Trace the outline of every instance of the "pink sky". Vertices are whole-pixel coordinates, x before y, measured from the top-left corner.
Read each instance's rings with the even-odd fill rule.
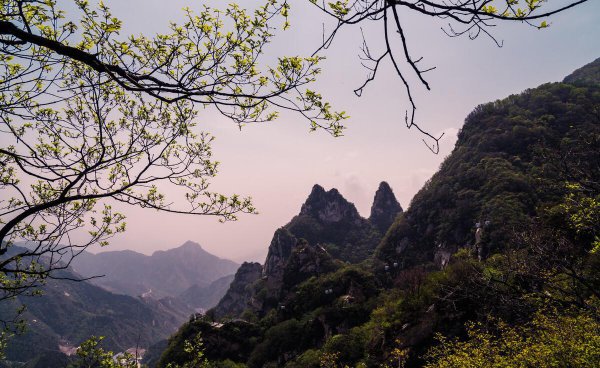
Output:
[[[308,133],[308,124],[293,114],[284,114],[274,123],[246,127],[240,132],[236,126],[208,108],[199,114],[200,128],[215,134],[214,155],[221,164],[220,174],[213,182],[212,190],[252,196],[260,214],[241,216],[238,222],[221,224],[214,218],[173,215],[138,209],[123,209],[128,216],[128,232],[112,240],[109,250],[130,249],[144,253],[176,247],[188,240],[196,241],[213,254],[238,261],[249,260],[263,261],[273,232],[298,213],[313,184],[319,183],[327,189],[335,187],[367,217],[378,182],[384,180],[389,182],[402,206],[406,209],[412,197],[435,171],[453,147],[456,135],[468,113],[476,106],[546,82],[558,81],[575,69],[600,56],[600,0],[590,2],[551,19],[551,27],[541,31],[519,24],[497,27],[496,36],[504,41],[504,47],[498,49],[490,39],[447,38],[440,29],[441,24],[428,18],[404,15],[409,46],[415,55],[424,56],[424,63],[438,68],[426,75],[433,90],[428,92],[414,82],[420,122],[433,133],[447,132],[439,155],[432,155],[422,143],[420,135],[405,128],[403,118],[407,102],[403,90],[387,64],[377,79],[359,99],[352,91],[361,84],[366,73],[361,67],[357,56],[361,38],[358,29],[342,34],[326,55],[321,78],[313,88],[318,90],[339,109],[346,110],[351,117],[344,137],[334,138],[323,132]],[[125,24],[125,32],[146,33],[164,31],[168,21],[180,19],[183,6],[198,10],[205,1],[123,0],[105,1]],[[309,2],[296,0],[292,2],[292,28],[278,36],[271,51],[272,55],[309,55],[321,38],[321,25],[325,18],[305,5]],[[366,29],[373,39],[373,47],[380,45],[378,29]],[[241,6],[251,6],[258,1],[240,1]],[[213,5],[225,2],[209,1]]]

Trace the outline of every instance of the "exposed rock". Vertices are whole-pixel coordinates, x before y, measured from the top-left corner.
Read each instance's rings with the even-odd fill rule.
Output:
[[[308,198],[301,208],[300,215],[304,215],[313,217],[324,223],[335,223],[344,220],[349,221],[360,220],[361,218],[355,206],[349,202],[334,188],[326,192],[319,184],[314,185]]]
[[[353,263],[362,261],[369,257],[381,239],[381,234],[368,220],[361,217],[353,204],[349,202],[335,189],[325,191],[320,185],[315,185],[306,201],[301,208],[300,214],[295,217],[284,227],[298,239],[302,238],[307,240],[310,245],[321,244],[335,258]]]
[[[402,208],[398,202],[391,188],[386,181],[381,182],[375,195],[373,204],[372,205],[369,220],[372,224],[376,226],[381,233],[384,234],[393,222],[398,214],[402,212]]]
[[[268,253],[260,277],[256,274],[257,264],[246,264],[240,268],[229,290],[214,311],[214,317],[219,318],[226,316],[239,316],[248,310],[259,315],[264,315],[279,304],[296,285],[312,276],[316,276],[332,271],[337,268],[335,260],[357,263],[370,257],[381,238],[382,233],[368,220],[361,217],[353,204],[349,202],[335,189],[326,191],[319,185],[315,185],[299,213],[285,226],[276,230],[269,247]],[[383,182],[377,195],[374,207],[375,218],[391,223],[395,214],[401,209],[388,185]]]
[[[442,269],[446,267],[449,263],[452,255],[456,252],[456,247],[452,247],[442,246],[440,245],[434,254],[434,262],[438,268]]]
[[[263,275],[272,278],[281,279],[283,275],[283,268],[288,259],[291,255],[293,249],[298,242],[297,238],[292,235],[287,229],[282,227],[276,231],[270,245],[263,269]]]
[[[293,251],[284,269],[283,282],[285,288],[289,289],[312,276],[318,276],[332,271],[336,268],[332,258],[322,246],[318,245],[310,245],[305,241],[301,241]]]
[[[233,281],[224,297],[219,302],[217,306],[213,310],[214,314],[216,318],[221,318],[225,316],[239,316],[249,307],[253,297],[253,285],[261,278],[262,270],[262,266],[258,263],[251,263],[245,262],[240,267],[236,273]]]

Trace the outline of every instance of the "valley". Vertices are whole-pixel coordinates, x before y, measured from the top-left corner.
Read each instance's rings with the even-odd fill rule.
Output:
[[[0,0],[0,368],[600,368],[600,57],[600,0],[506,0],[440,1],[368,0],[336,2],[269,0],[247,2],[131,0],[75,1]],[[484,38],[494,49],[484,48],[477,39]]]

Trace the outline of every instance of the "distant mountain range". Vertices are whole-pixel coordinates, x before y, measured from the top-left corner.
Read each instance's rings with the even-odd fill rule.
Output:
[[[145,349],[170,335],[195,312],[200,312],[215,306],[227,290],[238,265],[231,261],[219,258],[207,252],[198,243],[186,242],[180,247],[165,251],[158,251],[149,256],[131,251],[113,251],[94,254],[85,252],[73,260],[73,267],[55,274],[55,277],[75,279],[104,275],[100,278],[79,282],[60,280],[50,280],[42,288],[43,295],[39,297],[19,297],[12,301],[0,303],[0,318],[14,316],[18,306],[27,305],[26,311],[22,317],[29,323],[25,333],[11,338],[7,350],[7,361],[33,364],[45,368],[62,367],[81,342],[92,336],[104,336],[103,347],[118,352],[137,347]],[[13,246],[11,252],[18,252],[18,246]]]
[[[72,264],[75,271],[85,277],[104,275],[103,277],[95,279],[91,282],[112,292],[133,296],[142,295],[156,299],[167,297],[176,297],[193,287],[198,289],[209,287],[211,283],[223,277],[234,274],[239,265],[232,261],[219,258],[207,252],[197,243],[189,241],[179,247],[164,251],[156,251],[150,256],[128,250],[122,251],[111,251],[94,254],[86,252],[77,257]]]
[[[219,366],[314,368],[325,366],[376,367],[386,366],[428,367],[485,365],[555,361],[558,366],[597,366],[597,355],[582,360],[589,338],[578,330],[597,332],[597,319],[580,328],[573,322],[564,325],[564,331],[543,325],[560,313],[566,316],[597,316],[600,283],[598,245],[598,206],[600,191],[600,58],[566,77],[562,83],[548,83],[501,100],[479,105],[465,120],[454,149],[435,174],[414,197],[406,211],[402,211],[387,183],[377,191],[369,219],[361,218],[352,203],[347,202],[335,188],[327,191],[316,184],[297,216],[274,233],[264,264],[246,262],[239,268],[228,291],[215,308],[183,325],[168,341],[156,346],[146,363],[151,367],[166,368],[169,363],[186,364],[185,343],[201,333],[207,358]],[[497,336],[515,333],[515,340],[542,342],[539,347],[523,350]],[[503,360],[518,350],[513,360]]]
[[[72,354],[80,343],[91,336],[105,336],[104,343],[106,347],[115,351],[122,351],[134,347],[148,347],[153,343],[168,336],[182,323],[188,318],[187,308],[165,299],[159,301],[114,294],[90,283],[51,279],[41,288],[43,295],[35,297],[21,296],[13,300],[0,303],[0,316],[14,316],[17,308],[23,304],[27,307],[22,317],[29,323],[25,332],[10,338],[6,353],[8,361],[27,362],[48,355],[56,355],[60,352],[66,355]],[[55,277],[77,279],[82,277],[69,270],[57,272]]]

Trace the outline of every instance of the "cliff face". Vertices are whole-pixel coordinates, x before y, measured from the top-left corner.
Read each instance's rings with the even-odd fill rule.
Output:
[[[291,291],[297,285],[311,277],[323,275],[333,271],[339,267],[331,256],[322,246],[316,245],[311,245],[305,241],[301,241],[294,249],[283,270],[283,275],[282,282],[283,292]]]
[[[246,309],[255,307],[252,305],[253,295],[253,285],[261,278],[262,270],[262,266],[258,263],[249,263],[245,262],[240,267],[236,273],[232,282],[224,297],[220,300],[216,307],[212,310],[216,318],[221,318],[227,316],[235,317],[241,315]]]
[[[263,275],[270,278],[277,279],[281,279],[283,275],[283,269],[294,248],[298,242],[298,239],[285,228],[280,228],[275,233],[270,245],[263,269]]]
[[[372,205],[369,220],[383,235],[394,221],[397,215],[403,211],[394,194],[391,188],[387,182],[381,182],[381,183],[375,195],[373,204]]]
[[[334,188],[328,191],[319,185],[314,185],[310,194],[306,201],[302,206],[299,216],[307,216],[313,218],[318,221],[325,224],[330,224],[344,222],[351,222],[360,223],[361,217],[353,204],[349,202]]]
[[[335,189],[325,191],[320,185],[315,185],[306,201],[302,206],[300,213],[284,227],[298,239],[303,238],[313,245],[320,244],[336,259],[353,263],[361,262],[370,256],[381,239],[381,234],[368,220],[361,217],[353,204],[349,202]]]
[[[244,310],[249,310],[260,316],[277,307],[280,301],[286,299],[294,286],[312,276],[317,276],[336,270],[344,262],[357,263],[367,259],[372,255],[383,234],[396,216],[402,210],[388,184],[383,182],[376,193],[371,215],[372,221],[362,218],[354,205],[346,200],[336,188],[326,191],[319,185],[314,185],[299,214],[287,224],[276,231],[271,241],[260,279],[255,274],[257,266],[252,266],[252,277],[236,277],[230,289],[215,310],[215,316],[239,316]]]

